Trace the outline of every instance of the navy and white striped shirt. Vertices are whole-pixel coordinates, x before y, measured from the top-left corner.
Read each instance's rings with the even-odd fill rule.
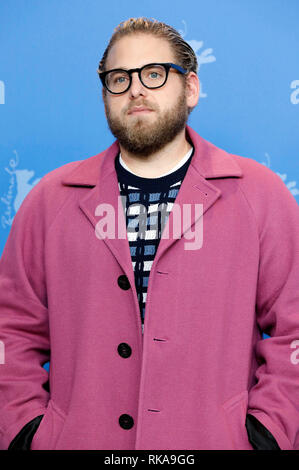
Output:
[[[127,235],[129,243],[136,288],[140,311],[143,332],[147,289],[151,267],[159,244],[164,227],[192,158],[193,152],[193,147],[176,166],[169,172],[157,178],[146,178],[138,176],[128,169],[119,153],[115,159],[115,168],[117,173],[120,195],[125,197],[126,208],[125,211],[127,231]]]

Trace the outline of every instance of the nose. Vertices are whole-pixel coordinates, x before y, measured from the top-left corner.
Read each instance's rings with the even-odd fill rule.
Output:
[[[146,97],[147,91],[146,87],[144,87],[139,78],[138,73],[139,72],[133,72],[132,75],[132,79],[131,86],[129,90],[130,96],[131,98],[135,98],[141,95]]]

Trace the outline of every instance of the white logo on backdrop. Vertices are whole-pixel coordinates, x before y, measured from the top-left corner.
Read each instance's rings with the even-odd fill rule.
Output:
[[[5,86],[4,82],[0,80],[0,104],[5,104]]]
[[[295,196],[299,195],[299,190],[297,187],[297,182],[293,180],[288,182],[287,179],[287,174],[285,173],[282,174],[278,172],[275,173],[279,176],[280,176],[282,180],[283,180],[287,187],[293,195],[294,196]],[[260,162],[263,164],[269,168],[270,168],[270,157],[268,153],[265,153],[266,159],[267,157],[267,162]]]
[[[194,39],[188,40],[185,37],[187,33],[187,27],[186,23],[183,19],[182,21],[184,25],[184,30],[179,30],[180,35],[184,38],[187,43],[191,46],[195,53],[198,61],[198,72],[203,64],[211,63],[217,60],[213,54],[212,56],[213,50],[212,48],[208,48],[204,49],[199,53],[199,51],[203,46],[203,41],[199,41]],[[203,90],[202,84],[200,81],[200,98],[204,98],[207,97],[207,93],[204,93]]]
[[[11,158],[9,162],[9,166],[4,169],[9,175],[9,185],[7,193],[1,197],[1,201],[5,206],[5,210],[1,218],[1,224],[3,228],[11,225],[14,217],[22,202],[33,186],[39,182],[41,178],[37,178],[31,181],[34,175],[34,171],[26,169],[17,169],[19,162],[17,151],[14,151],[16,158]]]
[[[290,87],[295,90],[291,93],[290,98],[291,103],[296,105],[297,104],[299,103],[299,80],[293,80],[291,83]]]

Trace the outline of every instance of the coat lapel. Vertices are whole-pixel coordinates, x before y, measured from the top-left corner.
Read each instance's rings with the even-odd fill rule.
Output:
[[[189,231],[194,230],[194,225],[214,204],[221,196],[221,190],[211,183],[211,179],[231,176],[238,177],[242,177],[242,170],[233,158],[228,153],[205,140],[201,137],[187,125],[187,134],[195,149],[191,162],[174,203],[179,206],[178,213],[179,215],[174,224],[175,211],[170,212],[166,234],[167,238],[162,237],[156,254],[155,261],[159,259],[162,255],[178,238],[183,238],[184,234]],[[190,217],[183,216],[187,204],[191,205],[191,210]],[[177,235],[171,236],[171,231],[175,225],[179,227],[179,237]],[[195,210],[195,205],[201,205],[198,211]],[[190,236],[185,240],[188,243]]]
[[[191,230],[196,221],[221,197],[221,191],[210,181],[214,178],[231,177],[242,177],[242,170],[231,155],[202,138],[187,125],[186,131],[195,149],[192,160],[181,186],[175,202],[181,215],[181,220],[179,232],[173,238],[172,233],[174,211],[171,211],[162,235],[155,259],[155,263],[167,249],[189,230]],[[96,226],[99,221],[98,208],[105,205],[115,210],[114,220],[115,228],[114,237],[102,238],[132,282],[133,276],[130,250],[126,232],[126,222],[119,191],[117,176],[114,164],[114,160],[120,148],[116,140],[108,149],[101,153],[82,161],[78,166],[63,178],[62,184],[70,186],[83,186],[91,188],[79,201],[79,206],[92,225],[96,235]],[[191,204],[191,217],[182,218],[184,211],[184,204]],[[193,210],[195,204],[202,204],[202,211]],[[163,235],[167,233],[169,234],[165,239]]]

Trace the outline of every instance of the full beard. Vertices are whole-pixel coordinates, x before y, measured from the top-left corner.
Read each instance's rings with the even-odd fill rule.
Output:
[[[154,123],[148,123],[146,117],[137,117],[134,121],[129,124],[125,122],[120,118],[112,115],[106,101],[104,101],[106,115],[109,127],[112,133],[119,142],[121,146],[129,152],[136,155],[143,156],[147,156],[156,153],[169,143],[185,128],[188,118],[188,108],[186,101],[185,90],[183,89],[175,105],[171,108],[159,114]],[[142,104],[152,109],[154,107],[144,100]],[[154,111],[158,112],[155,107]]]

